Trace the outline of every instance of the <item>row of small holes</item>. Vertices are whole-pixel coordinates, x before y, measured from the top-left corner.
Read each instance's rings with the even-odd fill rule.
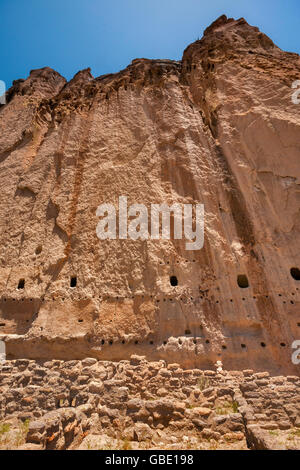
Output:
[[[249,282],[247,277],[245,274],[241,274],[237,276],[237,282],[240,288],[248,288],[249,286]],[[290,268],[290,273],[294,280],[299,281],[300,279],[300,270],[297,268]],[[73,275],[70,279],[70,287],[74,289],[77,285],[77,277]],[[172,286],[177,286],[178,282],[177,277],[173,275],[173,276],[170,277],[170,282]],[[18,289],[21,290],[25,288],[25,279],[20,279],[18,285]],[[194,264],[197,260],[191,260]],[[171,262],[167,261],[167,265]],[[184,261],[188,262],[190,261],[186,260]],[[164,264],[161,261],[160,264]],[[179,263],[179,261],[176,262]]]
[[[215,302],[217,304],[221,303],[219,300],[215,300],[207,297],[200,296],[198,297],[189,297],[191,298],[185,297],[186,298],[180,297],[180,301],[189,300],[196,300],[201,299],[207,301]],[[103,299],[100,295],[98,298],[102,298],[102,301],[109,300],[121,300],[139,298],[141,297],[143,299],[148,296],[141,296],[121,297],[104,297]],[[32,302],[35,300],[40,301],[38,300],[45,301],[45,299],[46,298],[38,299],[34,299],[32,298],[28,299],[24,298],[18,299],[14,298],[10,299],[4,297],[0,299],[6,302],[7,300],[18,301],[16,302],[28,300]],[[87,300],[98,297],[96,296],[91,296],[89,297],[83,297],[72,299],[70,300]],[[52,300],[53,301],[60,300],[65,301],[65,297],[52,297]],[[162,299],[165,303],[168,300],[173,303],[174,298],[164,298]],[[253,300],[257,300],[261,296],[252,296]],[[246,301],[248,299],[243,296],[242,301]],[[270,298],[269,294],[261,297]],[[290,300],[290,304],[294,304],[294,300]],[[156,299],[156,302],[159,303],[161,299]],[[228,300],[232,303],[235,301],[232,299]],[[287,304],[287,301],[283,300],[283,304]],[[149,297],[152,299],[154,295],[150,295]],[[295,293],[292,292],[291,295],[295,296]],[[282,294],[278,294],[279,297],[282,297]],[[47,300],[51,300],[51,299],[46,299]]]
[[[262,342],[260,344],[263,348],[267,347],[266,343]],[[241,343],[241,348],[245,349],[247,346],[243,343]],[[222,345],[222,349],[226,351],[227,347],[226,345]],[[113,344],[113,340],[108,340],[108,344],[111,345]],[[282,342],[280,344],[281,347],[286,347],[286,344]],[[210,340],[206,339],[205,342],[206,344],[210,344]],[[134,344],[138,345],[139,343],[137,339],[136,341],[135,339]],[[101,340],[101,344],[103,345],[105,344],[105,340]],[[150,342],[149,340],[149,344],[153,345],[154,343],[152,339]],[[182,340],[180,339],[178,340],[179,344],[182,344]],[[193,340],[194,344],[197,344],[197,340],[195,339]],[[163,341],[163,344],[166,345],[167,343],[167,341]],[[125,344],[125,340],[122,340],[122,344]],[[300,324],[297,325],[300,326]]]

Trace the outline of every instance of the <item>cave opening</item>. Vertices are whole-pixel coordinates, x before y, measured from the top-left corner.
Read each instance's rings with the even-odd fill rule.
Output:
[[[18,289],[24,289],[25,285],[25,279],[20,279],[18,285]]]
[[[237,280],[238,286],[241,288],[248,288],[249,286],[249,282],[247,276],[244,274],[240,275],[238,275]]]
[[[176,286],[178,285],[178,281],[177,277],[173,275],[173,276],[170,277],[170,282],[171,286]]]
[[[294,280],[299,281],[300,281],[300,269],[298,268],[294,268],[294,267],[290,269],[291,276],[292,276]]]
[[[78,277],[74,276],[72,278],[71,276],[70,282],[70,286],[71,288],[75,288],[77,285],[77,278]]]

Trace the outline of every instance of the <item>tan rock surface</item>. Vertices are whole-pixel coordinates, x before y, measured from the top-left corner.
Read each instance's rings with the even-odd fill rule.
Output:
[[[0,209],[0,332],[5,338],[8,358],[59,359],[80,359],[88,357],[118,361],[136,353],[152,360],[165,359],[168,363],[176,362],[182,367],[213,368],[216,361],[221,360],[225,369],[262,371],[298,375],[300,369],[291,362],[291,344],[300,335],[299,282],[291,276],[291,268],[300,268],[299,239],[300,218],[299,107],[291,102],[291,85],[300,75],[299,55],[281,51],[264,34],[241,19],[236,21],[222,17],[205,31],[203,38],[185,49],[182,61],[136,59],[124,70],[116,74],[93,78],[88,69],[80,72],[69,82],[49,68],[33,71],[25,81],[16,81],[8,93],[8,103],[0,108],[0,166],[1,186]],[[200,203],[205,205],[205,240],[202,251],[185,251],[185,240],[99,240],[96,235],[96,208],[103,203],[117,204],[120,195],[127,195],[129,204],[142,203],[149,207],[151,203]],[[238,275],[247,276],[249,287],[242,290],[237,283]],[[170,286],[171,275],[178,277],[178,287]],[[70,288],[70,277],[78,278],[76,288]],[[25,282],[24,290],[16,288],[23,278]]]

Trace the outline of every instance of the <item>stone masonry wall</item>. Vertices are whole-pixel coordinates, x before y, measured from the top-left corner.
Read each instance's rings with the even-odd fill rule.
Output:
[[[0,423],[11,426],[9,433],[13,437],[13,432],[21,422],[27,426],[23,444],[25,448],[63,449],[68,448],[194,448],[283,449],[300,447],[300,404],[299,400],[300,378],[293,376],[283,377],[279,376],[271,377],[268,372],[255,373],[251,370],[226,372],[204,371],[198,369],[184,370],[177,364],[168,364],[164,361],[148,362],[141,356],[132,356],[130,361],[110,362],[90,358],[80,361],[65,361],[56,360],[40,363],[32,360],[22,359],[2,363],[0,367]],[[0,446],[12,445],[5,433],[0,433]]]

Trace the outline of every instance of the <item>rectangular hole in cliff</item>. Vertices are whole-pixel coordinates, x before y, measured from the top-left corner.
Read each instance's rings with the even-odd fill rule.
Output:
[[[25,279],[20,279],[18,285],[18,289],[24,289],[25,285]]]
[[[249,282],[247,277],[244,273],[243,275],[238,275],[237,280],[238,286],[241,288],[248,288],[249,286]]]
[[[71,276],[70,282],[70,286],[71,288],[75,288],[77,284],[77,278],[78,277],[74,276],[72,278]]]

